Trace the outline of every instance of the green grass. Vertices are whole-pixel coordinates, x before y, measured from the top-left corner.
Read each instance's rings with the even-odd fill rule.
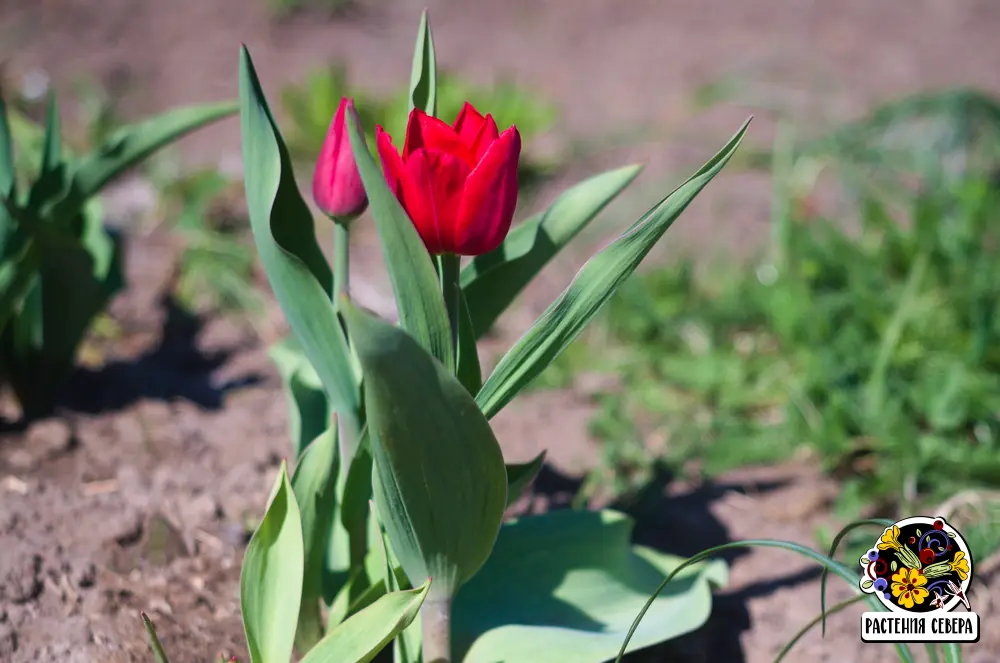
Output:
[[[605,466],[595,474],[618,495],[635,490],[648,480],[654,463],[663,462],[688,472],[712,475],[741,465],[780,462],[804,452],[816,456],[842,483],[838,512],[846,520],[870,512],[907,515],[959,492],[1000,486],[1000,287],[1000,228],[996,224],[1000,193],[993,176],[1000,159],[1000,113],[991,114],[992,100],[966,91],[894,103],[823,140],[795,145],[782,133],[773,156],[776,192],[770,245],[758,259],[734,261],[698,270],[687,259],[631,279],[592,330],[556,364],[545,385],[565,383],[584,366],[617,374],[621,387],[600,394],[592,429],[602,442]],[[855,220],[823,218],[805,206],[817,171],[836,167],[855,201]],[[910,131],[911,147],[899,139],[905,125],[924,129]]]

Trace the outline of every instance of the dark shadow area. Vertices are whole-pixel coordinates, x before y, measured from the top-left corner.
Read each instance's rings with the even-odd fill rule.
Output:
[[[159,343],[137,358],[129,360],[113,360],[98,369],[78,368],[70,378],[57,404],[58,409],[93,414],[124,409],[142,399],[170,401],[180,399],[189,401],[206,410],[218,410],[223,406],[225,394],[231,390],[256,385],[262,382],[262,376],[252,374],[218,385],[212,380],[213,373],[244,348],[237,347],[204,353],[198,346],[198,338],[204,326],[203,320],[182,308],[170,297],[165,296],[160,300],[167,313]]]
[[[781,481],[746,483],[708,481],[689,490],[667,494],[676,477],[667,468],[659,467],[647,485],[636,494],[608,505],[635,518],[634,542],[683,557],[689,557],[706,549],[732,542],[724,525],[712,513],[710,506],[730,491],[760,494],[780,489],[786,483]],[[734,592],[717,592],[713,601],[712,615],[707,623],[697,630],[682,637],[629,655],[624,659],[630,663],[745,663],[746,659],[740,640],[741,634],[751,628],[747,602],[785,588],[813,580],[821,574],[819,568],[794,572],[776,579],[772,578]],[[550,509],[567,508],[581,488],[584,480],[567,476],[545,464],[530,488],[534,495],[544,498]],[[750,551],[739,549],[721,552],[717,557],[731,565]]]

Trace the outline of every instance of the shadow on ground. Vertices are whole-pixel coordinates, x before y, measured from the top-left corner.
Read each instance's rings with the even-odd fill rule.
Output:
[[[143,399],[170,401],[178,399],[186,400],[206,410],[214,411],[222,409],[226,392],[260,384],[263,377],[255,374],[244,375],[238,379],[220,383],[213,381],[213,373],[227,363],[236,353],[246,349],[242,346],[207,352],[198,347],[198,338],[205,324],[203,320],[185,310],[168,296],[160,301],[167,313],[159,343],[134,359],[112,361],[98,369],[79,369],[72,376],[59,403],[60,408],[91,414],[122,410]]]
[[[72,412],[94,415],[122,411],[142,400],[176,401],[186,400],[207,411],[221,411],[227,392],[261,384],[263,376],[253,373],[220,383],[213,380],[213,374],[237,354],[248,349],[240,344],[222,350],[204,351],[199,347],[198,340],[205,324],[204,320],[181,307],[170,297],[163,297],[160,302],[166,313],[159,342],[135,358],[114,359],[95,369],[78,367],[70,377],[54,407],[55,412]],[[31,422],[23,420],[0,422],[0,432],[7,433],[23,432]]]
[[[633,517],[636,521],[634,542],[687,558],[709,548],[733,542],[723,524],[712,512],[711,505],[731,491],[757,495],[778,490],[787,484],[783,481],[755,482],[707,482],[688,490],[670,490],[676,478],[662,467],[636,496],[607,505]],[[632,654],[624,659],[630,663],[651,663],[665,661],[673,663],[745,663],[746,659],[741,643],[741,634],[752,627],[747,603],[751,600],[813,580],[820,575],[819,569],[811,569],[743,587],[736,591],[716,593],[709,622],[696,631],[673,641]],[[545,499],[551,509],[568,508],[584,481],[563,474],[546,464],[539,473],[533,485],[534,494]],[[718,557],[730,564],[747,554],[747,549],[721,551]]]

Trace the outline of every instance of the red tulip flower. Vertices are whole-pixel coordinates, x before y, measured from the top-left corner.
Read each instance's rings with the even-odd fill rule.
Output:
[[[482,116],[471,104],[466,103],[452,126],[415,108],[410,114],[402,154],[398,153],[389,135],[378,126],[375,138],[388,185],[410,217],[429,252],[435,254],[480,255],[496,249],[508,233],[515,209],[518,189],[517,170],[521,144],[518,130],[513,126],[500,133],[491,115]]]
[[[359,215],[366,209],[368,201],[352,150],[346,127],[345,113],[350,112],[356,116],[352,99],[343,97],[330,125],[320,153],[314,173],[313,186],[313,197],[318,207],[326,214],[340,221],[348,221]]]

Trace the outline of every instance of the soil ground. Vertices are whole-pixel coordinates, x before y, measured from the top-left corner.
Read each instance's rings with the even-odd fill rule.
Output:
[[[0,437],[0,661],[120,662],[149,660],[137,611],[151,614],[175,663],[209,661],[219,651],[245,658],[238,604],[238,573],[246,540],[243,523],[261,512],[274,473],[288,448],[284,397],[265,348],[285,331],[276,307],[269,324],[252,331],[225,319],[193,320],[161,298],[176,256],[169,238],[156,233],[131,240],[128,259],[129,290],[115,301],[111,313],[124,332],[99,366],[75,374],[57,416]],[[724,74],[748,70],[759,96],[792,107],[799,118],[848,116],[900,93],[947,85],[975,85],[1000,93],[1000,6],[991,0],[838,1],[758,0],[754,3],[579,0],[568,3],[430,1],[440,64],[483,83],[504,72],[559,103],[564,120],[559,139],[609,135],[622,128],[651,127],[659,139],[591,155],[576,166],[582,171],[637,160],[650,164],[636,195],[622,200],[614,226],[620,228],[684,169],[704,161],[744,119],[748,109],[727,105],[694,117],[690,102],[694,89]],[[21,72],[41,67],[61,86],[78,74],[130,81],[122,100],[131,115],[236,95],[236,45],[247,42],[271,99],[284,83],[300,79],[308,68],[349,57],[352,74],[372,89],[394,89],[407,77],[419,5],[378,0],[335,22],[311,13],[273,22],[261,3],[244,0],[102,0],[100,12],[83,0],[0,0],[0,57]],[[669,484],[637,505],[638,538],[682,555],[740,538],[783,538],[814,546],[814,529],[830,521],[829,500],[837,487],[806,460],[791,460],[784,466],[741,470],[708,485]],[[712,619],[704,628],[663,650],[655,660],[764,663],[818,610],[818,572],[785,552],[757,551],[732,558],[732,582],[717,598]],[[510,461],[524,460],[547,447],[551,463],[536,485],[536,497],[551,507],[563,503],[598,456],[586,427],[592,408],[583,390],[532,393],[516,402],[496,420],[497,434]],[[760,175],[732,172],[716,179],[672,231],[666,258],[680,247],[709,252],[751,246],[767,225],[769,182]],[[788,661],[894,661],[891,648],[860,643],[856,609],[833,619],[825,639],[807,635]],[[509,314],[484,352],[488,357],[511,342],[565,284],[585,253],[581,249],[552,266]],[[186,160],[230,167],[239,163],[238,124],[230,122],[183,142]],[[389,300],[372,237],[361,236],[354,266],[357,295],[377,309]],[[976,604],[984,618],[982,642],[967,648],[967,661],[988,663],[1000,657],[996,610]],[[125,184],[111,209],[125,215],[135,192]],[[766,144],[770,127],[759,120],[753,140]]]

